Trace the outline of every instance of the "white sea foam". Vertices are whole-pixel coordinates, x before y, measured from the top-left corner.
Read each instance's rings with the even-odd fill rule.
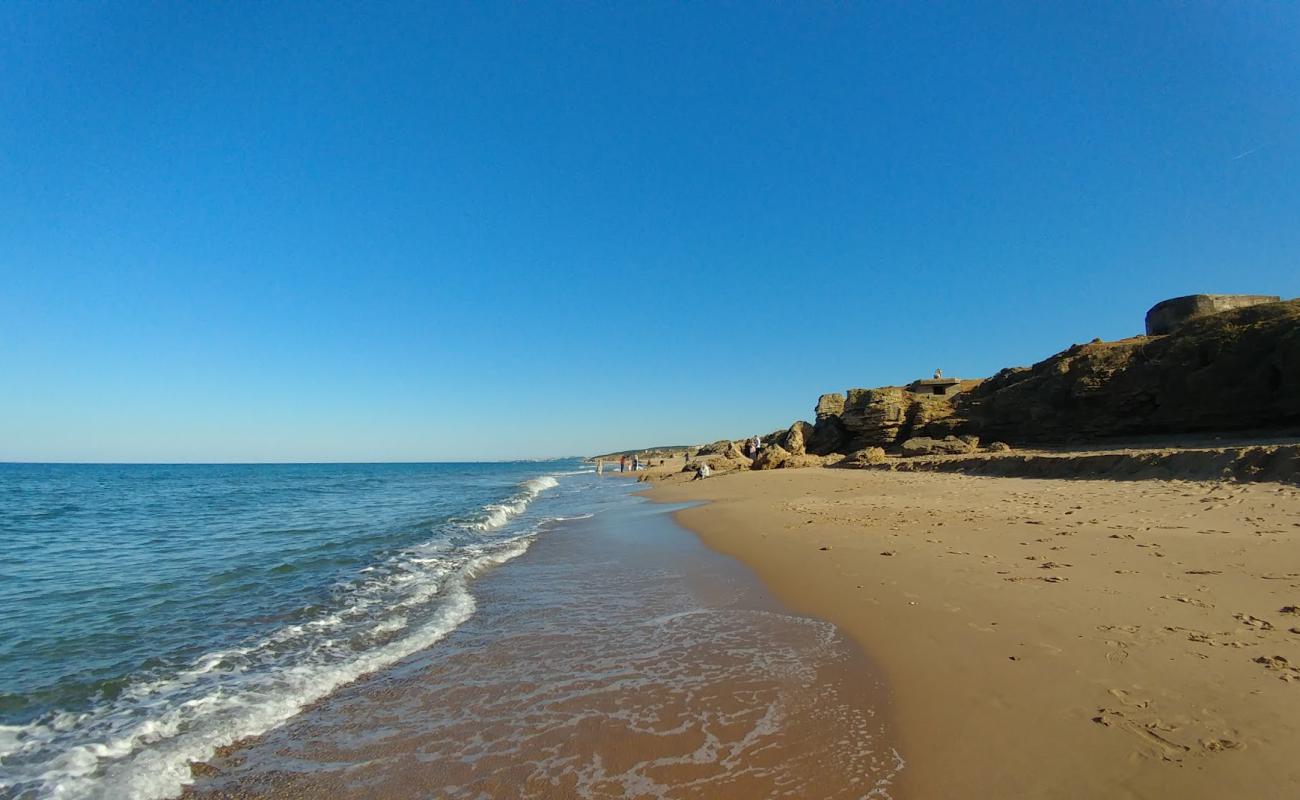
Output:
[[[541,476],[523,482],[519,493],[505,502],[486,506],[483,514],[480,518],[470,521],[466,527],[481,531],[490,531],[502,528],[511,520],[524,512],[532,501],[545,490],[558,486],[558,482],[553,476]]]
[[[445,541],[433,541],[404,550],[362,570],[359,579],[340,586],[339,605],[313,620],[284,626],[258,640],[203,655],[182,671],[135,681],[113,699],[86,713],[57,712],[25,726],[0,726],[0,794],[62,798],[160,798],[174,795],[191,780],[190,762],[208,759],[217,748],[277,726],[332,690],[439,641],[473,615],[476,605],[469,584],[477,574],[525,553],[538,528],[535,524],[473,545],[449,548]],[[484,508],[478,530],[497,530],[522,514],[535,497],[559,483],[546,475],[523,482],[516,497]]]

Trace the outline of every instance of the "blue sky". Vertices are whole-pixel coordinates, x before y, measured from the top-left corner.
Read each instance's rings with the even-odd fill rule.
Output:
[[[1300,293],[1300,7],[1293,4],[716,4],[164,4],[0,3],[0,460],[184,461],[426,460],[547,456],[765,432],[809,416],[820,392],[905,382],[935,369],[970,377],[1041,359],[1075,342],[1140,333],[1144,311],[1160,298],[1197,292]]]

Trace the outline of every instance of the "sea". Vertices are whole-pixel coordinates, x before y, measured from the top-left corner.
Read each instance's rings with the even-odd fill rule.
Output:
[[[284,796],[620,796],[689,797],[712,779],[747,796],[813,773],[850,789],[849,796],[883,796],[897,767],[871,703],[834,670],[856,657],[830,626],[736,600],[743,579],[638,497],[632,479],[598,475],[578,459],[505,463],[210,465],[0,465],[0,798],[167,798],[197,789],[201,796],[259,796],[269,774],[307,786]],[[597,776],[567,749],[633,741],[649,719],[669,719],[651,749],[685,748],[609,772],[608,754]],[[803,725],[810,736],[843,729],[842,743],[759,768],[741,765],[751,752],[771,754],[781,733]],[[221,777],[193,786],[205,761],[222,765]],[[636,724],[619,733],[608,726],[640,704]],[[706,750],[689,738],[726,719]],[[594,719],[606,727],[592,737],[581,729]],[[745,695],[705,687],[745,685]],[[572,691],[573,675],[583,675],[584,691]],[[626,682],[630,664],[638,664],[635,684]]]

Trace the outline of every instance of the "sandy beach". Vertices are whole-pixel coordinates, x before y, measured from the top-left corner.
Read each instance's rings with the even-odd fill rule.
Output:
[[[820,468],[736,473],[693,482],[666,473],[648,496],[664,502],[708,501],[675,515],[710,547],[750,565],[781,601],[796,610],[832,622],[858,642],[889,683],[906,768],[899,796],[915,798],[1035,797],[1190,798],[1300,796],[1300,507],[1300,488],[1287,484],[1162,481],[1050,480]]]

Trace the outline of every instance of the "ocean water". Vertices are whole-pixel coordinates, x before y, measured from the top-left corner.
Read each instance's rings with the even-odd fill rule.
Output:
[[[577,460],[528,463],[352,465],[0,465],[0,798],[171,797],[190,779],[189,761],[206,759],[222,746],[273,728],[338,687],[439,642],[476,614],[475,577],[518,556],[554,520],[586,516],[625,496],[627,487],[595,480]]]

